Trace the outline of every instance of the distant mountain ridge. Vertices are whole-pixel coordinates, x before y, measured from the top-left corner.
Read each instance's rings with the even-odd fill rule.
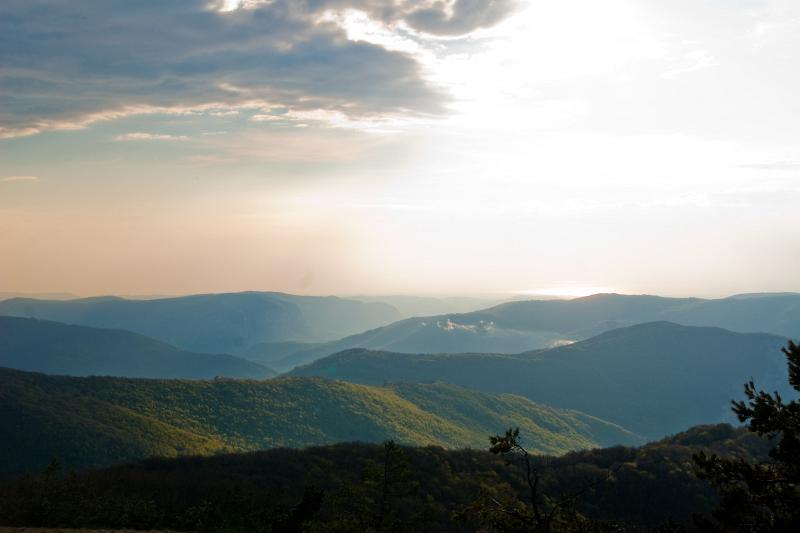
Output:
[[[430,316],[452,313],[467,313],[496,306],[507,301],[518,300],[523,297],[483,297],[449,296],[433,297],[402,295],[379,295],[377,296],[354,296],[350,298],[366,302],[382,302],[393,306],[400,312],[403,318]]]
[[[261,381],[222,379],[202,381],[107,378],[74,378],[0,369],[0,425],[5,431],[0,443],[0,477],[43,468],[54,456],[68,468],[100,466],[149,456],[206,455],[221,451],[251,450],[357,441],[378,442],[389,439],[408,444],[445,446],[449,448],[486,447],[487,436],[514,424],[523,428],[532,450],[544,453],[557,453],[612,444],[641,442],[641,438],[618,426],[573,410],[553,409],[514,395],[490,395],[443,383],[427,384],[400,384],[388,387],[374,387],[316,378],[279,378]]]
[[[14,292],[0,292],[0,301],[15,298],[31,298],[53,300],[60,300],[75,299],[79,297],[74,294],[68,293],[36,293]]]
[[[800,294],[762,294],[747,298],[742,295],[714,300],[694,298],[668,298],[644,295],[601,294],[569,300],[534,300],[510,302],[477,312],[408,319],[332,342],[301,349],[273,363],[276,369],[282,371],[346,349],[361,348],[409,353],[461,353],[468,352],[517,353],[586,339],[605,331],[645,322],[668,321],[683,325],[720,327],[738,332],[769,333],[786,337],[800,337]]]
[[[243,358],[224,354],[191,353],[162,342],[129,331],[70,325],[46,320],[0,316],[0,366],[22,370],[77,376],[98,375],[134,377],[201,379],[219,376],[260,379],[276,375],[273,370]]]
[[[47,319],[73,324],[130,330],[194,352],[227,353],[244,356],[281,372],[352,347],[407,353],[517,353],[583,340],[612,329],[652,321],[669,321],[683,325],[720,327],[739,332],[764,332],[790,337],[800,336],[800,294],[790,293],[737,295],[724,299],[674,298],[640,295],[601,294],[569,300],[531,300],[510,302],[479,311],[397,320],[401,314],[390,305],[376,302],[367,303],[333,297],[296,296],[277,293],[246,292],[242,293],[200,295],[142,300],[107,297],[62,301],[15,299],[0,301],[0,314]]]
[[[133,300],[110,296],[61,301],[18,298],[0,301],[0,315],[37,318],[79,325],[106,328],[124,329],[157,339],[190,351],[212,353],[237,353],[259,343],[285,341],[319,342],[327,341],[387,324],[400,318],[399,312],[387,304],[362,302],[334,297],[315,297],[262,292],[209,294],[142,300]]]
[[[660,437],[697,424],[731,421],[730,401],[741,396],[743,383],[752,377],[760,387],[792,395],[786,383],[786,364],[780,350],[787,340],[776,335],[735,333],[719,328],[683,326],[666,322],[655,322],[626,327],[603,333],[590,339],[559,347],[516,354],[410,354],[350,349],[294,369],[290,374],[301,376],[325,376],[358,383],[415,382],[445,381],[484,392],[520,394],[536,402],[579,410],[619,424],[649,438]]]

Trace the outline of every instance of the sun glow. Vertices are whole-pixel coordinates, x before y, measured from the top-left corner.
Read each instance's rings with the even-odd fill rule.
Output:
[[[563,287],[555,287],[531,289],[520,291],[520,294],[535,296],[562,297],[582,297],[597,294],[605,294],[619,292],[614,289],[606,287],[592,287],[567,286]]]

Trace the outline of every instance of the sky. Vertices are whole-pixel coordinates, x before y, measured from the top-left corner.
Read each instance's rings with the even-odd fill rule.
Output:
[[[714,297],[744,292],[800,290],[800,3],[793,0],[443,0],[439,1],[317,0],[140,0],[4,0],[0,4],[0,291],[95,294],[174,294],[258,290],[311,294],[578,294],[612,292]]]

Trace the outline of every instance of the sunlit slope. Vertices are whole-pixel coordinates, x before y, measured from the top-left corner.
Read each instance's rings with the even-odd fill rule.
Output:
[[[70,468],[96,467],[149,456],[173,457],[180,455],[208,454],[223,450],[236,450],[220,439],[212,435],[180,428],[118,404],[111,403],[85,393],[75,385],[81,378],[51,377],[39,374],[0,369],[0,427],[4,436],[0,440],[0,475],[10,475],[42,469],[53,459]]]
[[[515,393],[544,404],[579,410],[615,422],[640,434],[655,438],[698,424],[731,420],[730,400],[741,396],[743,382],[752,377],[762,388],[782,390],[787,389],[785,361],[779,350],[786,340],[775,335],[735,333],[718,328],[690,327],[664,322],[655,322],[617,329],[577,343],[552,349],[514,355],[496,354],[404,354],[356,349],[342,352],[294,370],[292,375],[316,375],[369,384],[397,381],[422,382],[440,380],[491,393]]]
[[[19,372],[5,369],[0,370],[0,427],[6,428],[2,445],[6,471],[43,467],[52,456],[76,467],[106,464],[144,456],[207,453],[222,450],[250,450],[286,446],[292,447],[353,441],[380,442],[389,438],[405,444],[436,445],[453,448],[486,446],[487,436],[517,424],[529,435],[535,452],[556,453],[616,443],[639,442],[635,435],[617,426],[577,412],[546,407],[517,396],[485,394],[446,384],[402,385],[387,387],[366,386],[318,378],[283,378],[261,381],[223,379],[208,381],[152,380],[113,378],[76,378]]]

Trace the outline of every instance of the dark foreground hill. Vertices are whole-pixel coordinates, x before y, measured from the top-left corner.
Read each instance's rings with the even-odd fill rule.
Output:
[[[243,358],[222,354],[193,353],[184,351],[160,341],[127,331],[77,326],[42,320],[0,316],[0,366],[29,371],[79,376],[100,375],[135,377],[206,379],[219,376],[262,379],[276,374],[271,369]]]
[[[316,378],[283,378],[261,381],[222,379],[207,381],[155,380],[112,378],[71,378],[0,369],[0,424],[4,436],[0,441],[0,477],[43,468],[54,457],[69,468],[102,466],[152,456],[205,455],[216,452],[254,450],[285,446],[296,447],[353,441],[378,442],[391,438],[401,443],[419,445],[433,444],[452,448],[485,446],[488,434],[512,425],[519,426],[529,435],[532,448],[540,453],[557,453],[612,444],[641,442],[636,436],[617,426],[575,411],[553,409],[514,395],[489,395],[446,384],[373,387]]]
[[[468,506],[482,496],[499,499],[524,498],[527,490],[522,465],[478,450],[447,450],[437,447],[401,448],[388,458],[384,446],[352,443],[302,449],[279,449],[254,453],[208,457],[152,460],[64,477],[52,469],[44,477],[0,485],[0,525],[93,527],[236,532],[269,531],[373,531],[377,529],[404,532],[429,531],[469,532],[479,530],[478,516]],[[593,520],[614,521],[618,526],[605,531],[645,531],[668,520],[687,521],[691,514],[710,511],[717,499],[713,489],[695,477],[691,454],[702,449],[725,455],[764,458],[768,444],[749,433],[723,425],[699,427],[638,449],[619,447],[571,453],[559,458],[534,458],[532,465],[541,472],[541,492],[554,496],[582,491],[577,506],[579,512]]]
[[[786,339],[774,335],[733,333],[719,328],[687,327],[665,322],[657,322],[617,329],[577,343],[552,349],[514,355],[482,354],[403,354],[355,349],[339,353],[294,370],[292,376],[327,376],[358,383],[373,384],[397,381],[426,382],[440,380],[487,392],[519,394],[544,404],[580,410],[617,423],[649,438],[658,438],[693,425],[731,420],[730,401],[741,395],[743,381],[752,377],[761,388],[788,393],[785,361],[780,351]]]
[[[387,324],[400,318],[399,313],[390,305],[379,303],[367,303],[334,297],[316,297],[264,292],[245,292],[241,293],[196,295],[145,300],[132,300],[115,297],[102,297],[60,301],[19,298],[0,301],[0,315],[5,315],[46,319],[72,324],[105,328],[125,329],[160,340],[190,351],[213,353],[236,353],[258,343],[288,341],[328,341]]]
[[[800,336],[800,294],[745,295],[713,300],[694,298],[667,298],[643,295],[602,294],[569,300],[535,300],[511,302],[477,312],[408,319],[320,346],[299,347],[294,353],[286,354],[283,360],[272,363],[272,367],[281,372],[345,349],[359,348],[408,353],[515,353],[554,346],[567,342],[582,340],[612,329],[653,321],[667,321],[690,326],[713,326],[740,332],[770,333],[792,338]]]

